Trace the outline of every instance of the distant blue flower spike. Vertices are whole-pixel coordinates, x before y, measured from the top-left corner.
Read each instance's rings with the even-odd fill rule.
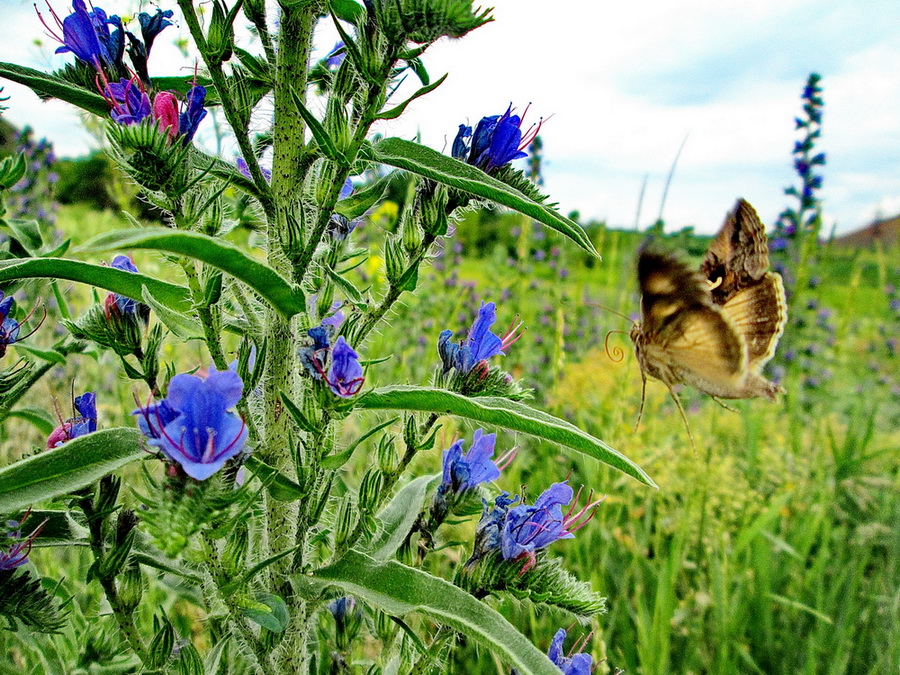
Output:
[[[241,418],[227,410],[237,404],[242,395],[243,384],[240,377],[232,370],[218,371],[212,369],[206,379],[187,374],[176,375],[169,383],[167,398],[152,406],[134,411],[139,416],[138,425],[149,440],[149,444],[158,448],[170,459],[180,465],[186,474],[197,480],[205,480],[221,469],[224,463],[242,451],[248,435],[246,426]]]
[[[548,654],[549,659],[562,671],[563,675],[590,675],[592,667],[592,657],[586,653],[577,653],[568,658],[563,651],[563,645],[568,631],[562,628],[557,631],[552,641]]]
[[[348,398],[358,394],[364,383],[363,369],[359,361],[358,355],[349,344],[347,344],[343,336],[339,336],[331,352],[331,365],[328,372],[327,382],[332,391],[339,397]]]
[[[137,16],[141,27],[142,38],[148,54],[157,35],[165,28],[174,24],[170,20],[174,14],[173,10],[164,10],[157,8],[156,13],[152,16],[146,12],[142,12]]]
[[[474,489],[479,484],[492,481],[499,477],[500,471],[493,460],[496,438],[496,434],[484,434],[482,429],[477,429],[474,435],[471,448],[465,456],[462,451],[464,442],[461,438],[444,452],[443,458],[442,487],[456,493]]]

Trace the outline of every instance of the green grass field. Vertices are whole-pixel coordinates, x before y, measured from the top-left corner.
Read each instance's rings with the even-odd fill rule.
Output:
[[[635,431],[642,379],[626,333],[631,324],[596,303],[627,316],[638,313],[632,260],[641,235],[591,228],[591,234],[605,261],[597,265],[554,236],[513,216],[487,217],[472,213],[413,295],[399,307],[393,320],[361,350],[363,359],[391,358],[370,370],[366,387],[399,381],[427,385],[438,363],[436,339],[443,328],[466,331],[482,299],[498,302],[498,327],[520,316],[528,328],[500,365],[534,390],[535,403],[589,431],[639,463],[661,487],[655,492],[591,459],[501,432],[498,450],[520,445],[519,455],[497,482],[497,488],[534,497],[550,483],[565,479],[608,496],[590,523],[572,540],[555,543],[550,554],[562,557],[567,568],[606,596],[609,611],[589,626],[574,626],[569,635],[593,634],[589,647],[601,673],[664,674],[896,674],[900,669],[900,363],[895,338],[900,327],[900,311],[892,306],[889,285],[900,285],[897,251],[846,251],[825,248],[815,271],[816,287],[800,289],[791,304],[803,325],[789,324],[777,357],[788,393],[780,402],[738,401],[731,412],[691,390],[681,393],[696,443],[696,450],[662,384],[649,384],[643,422]],[[65,579],[64,589],[75,596],[72,615],[82,628],[34,643],[4,633],[0,650],[15,649],[21,663],[38,663],[36,651],[83,654],[83,672],[119,672],[112,656],[105,670],[92,668],[90,656],[115,654],[115,645],[91,643],[91,621],[108,622],[97,585],[82,585],[88,557],[83,551],[40,550],[32,556],[44,576]],[[76,356],[33,390],[24,405],[50,407],[55,396],[64,409],[73,377],[77,392],[97,388],[102,426],[130,425],[131,389],[110,353]],[[201,652],[209,647],[197,599],[163,578],[144,598],[162,602],[182,635],[194,634]],[[510,599],[499,604],[503,612],[543,649],[557,628],[574,622],[560,611],[543,611]],[[442,548],[425,563],[449,576],[451,566],[468,557],[475,518],[440,531]],[[58,225],[78,243],[121,223],[113,216],[67,206]],[[37,430],[18,421],[5,429],[0,464],[12,461],[44,442]],[[457,653],[453,672],[509,674],[491,655],[466,644]],[[182,347],[171,339],[164,356],[182,365],[199,365],[207,358],[196,342]],[[374,256],[359,268],[361,284],[379,288],[382,263]],[[438,449],[417,458],[413,471],[430,474],[441,469]],[[167,266],[156,256],[136,256],[142,272],[165,275]],[[91,294],[84,287],[64,290],[74,307],[86,308]],[[358,236],[378,241],[377,224],[391,218],[387,212],[365,224]],[[474,430],[450,421],[439,434],[445,448],[455,432],[468,435]],[[704,242],[677,236],[670,244],[693,251]],[[36,345],[49,343],[50,325],[32,338]],[[346,480],[356,482],[360,473],[351,467]],[[24,672],[4,665],[0,672]]]

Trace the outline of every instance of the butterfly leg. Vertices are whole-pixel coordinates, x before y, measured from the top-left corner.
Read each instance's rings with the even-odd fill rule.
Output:
[[[646,386],[647,380],[642,371],[642,384],[641,401],[638,418],[637,419],[634,430],[634,433],[636,433],[641,421],[644,409],[645,400]]]
[[[730,412],[739,413],[738,410],[728,405],[721,399],[715,396],[710,396],[714,401],[722,407]]]
[[[677,395],[673,389],[669,388],[669,392],[677,407],[680,413],[691,442],[692,449],[696,454],[696,445],[685,411]]]

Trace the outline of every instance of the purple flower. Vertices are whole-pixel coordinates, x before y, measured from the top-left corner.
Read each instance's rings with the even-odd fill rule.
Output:
[[[77,416],[64,422],[53,431],[48,438],[46,448],[52,448],[58,447],[70,440],[96,431],[97,425],[96,397],[95,392],[87,392],[75,398],[74,405],[78,413]]]
[[[443,370],[445,374],[455,367],[460,373],[469,373],[476,364],[497,355],[505,354],[504,350],[521,337],[515,334],[522,324],[513,325],[502,338],[491,332],[490,327],[496,322],[496,306],[494,302],[482,303],[479,313],[466,340],[459,344],[451,343],[452,331],[448,330],[442,331],[439,337],[438,349],[443,365]]]
[[[9,345],[13,344],[19,339],[20,329],[20,323],[8,316],[11,311],[14,304],[14,298],[11,296],[4,296],[4,292],[0,291],[0,357],[4,356]]]
[[[534,505],[520,504],[509,511],[501,532],[500,543],[501,554],[505,560],[530,559],[522,571],[526,571],[535,564],[535,552],[560,539],[574,538],[574,532],[589,521],[593,513],[580,520],[602,500],[590,502],[577,513],[572,507],[564,516],[562,509],[562,505],[568,505],[573,499],[573,490],[566,482],[553,484],[539,496]]]
[[[476,528],[473,550],[473,554],[465,565],[470,567],[489,553],[500,548],[501,536],[501,530],[507,517],[511,505],[518,501],[518,497],[509,498],[509,493],[505,491],[494,499],[494,507],[490,507],[486,500],[482,500],[483,507],[482,514]]]
[[[477,429],[474,434],[470,450],[464,456],[463,451],[464,441],[461,439],[452,444],[443,454],[443,472],[441,488],[457,493],[473,489],[481,483],[493,481],[500,476],[500,470],[493,460],[496,438],[496,434],[484,434],[482,429]]]
[[[37,527],[26,539],[22,540],[21,530],[21,526],[26,521],[31,511],[30,508],[23,518],[21,522],[12,521],[8,521],[7,525],[11,530],[7,535],[7,539],[11,539],[14,542],[8,550],[0,550],[0,571],[10,571],[19,567],[28,561],[28,556],[35,540],[47,522],[46,520]]]
[[[362,387],[364,382],[363,369],[357,353],[346,342],[343,336],[339,336],[331,352],[331,365],[326,379],[329,386],[336,395],[343,398],[349,398],[356,395]]]
[[[116,123],[126,126],[136,124],[151,116],[152,110],[150,98],[136,77],[129,80],[123,78],[118,82],[108,83],[102,92],[104,97],[111,107],[110,115]]]
[[[52,30],[39,11],[38,16],[50,35],[62,44],[55,53],[71,52],[80,60],[93,66],[99,70],[103,62],[113,64],[108,47],[110,36],[106,14],[101,8],[95,7],[89,12],[84,0],[73,0],[72,4],[73,12],[61,21],[53,8],[48,5],[51,15],[57,26],[56,31]],[[58,35],[61,29],[62,36]]]
[[[464,161],[489,173],[517,159],[527,156],[525,149],[539,133],[541,122],[529,128],[524,136],[521,129],[522,117],[512,114],[511,104],[505,113],[482,118],[473,132],[471,127],[461,124],[452,146],[451,153],[454,158]]]
[[[212,369],[206,379],[187,374],[175,375],[169,384],[167,398],[153,405],[135,410],[132,414],[137,415],[139,428],[150,439],[149,444],[160,449],[170,460],[179,464],[186,474],[197,480],[205,480],[222,468],[225,462],[241,452],[247,439],[248,432],[242,418],[227,410],[237,404],[241,398],[243,385],[241,378],[233,370],[217,371]]]
[[[346,58],[347,52],[343,41],[339,40],[336,43],[325,59],[325,65],[329,68],[337,68],[343,61]]]
[[[567,630],[560,628],[552,639],[548,654],[549,659],[562,671],[564,675],[590,675],[592,667],[592,657],[586,653],[576,653],[570,656],[566,656],[563,651],[563,645],[567,635]],[[584,648],[577,645],[572,649],[579,648]]]
[[[249,168],[243,157],[236,158],[236,163],[238,171],[248,179],[252,178]],[[262,173],[267,182],[271,182],[271,170],[264,167],[260,167]]]

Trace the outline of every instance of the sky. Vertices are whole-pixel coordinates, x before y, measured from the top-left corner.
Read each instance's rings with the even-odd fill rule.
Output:
[[[592,0],[494,0],[494,21],[459,40],[443,40],[429,49],[423,60],[433,80],[448,72],[447,81],[433,93],[411,104],[402,118],[382,124],[381,133],[408,138],[419,136],[426,145],[448,152],[459,123],[475,125],[482,116],[501,113],[511,104],[519,114],[528,108],[524,126],[543,117],[545,189],[563,213],[578,211],[582,219],[604,220],[613,227],[647,227],[659,216],[666,178],[683,143],[662,214],[671,232],[692,225],[699,232],[715,232],[738,196],[748,199],[770,226],[788,203],[782,189],[796,181],[790,155],[796,135],[793,120],[800,112],[800,94],[810,71],[821,73],[825,107],[821,148],[827,155],[822,194],[825,223],[839,233],[854,230],[877,218],[900,214],[900,79],[900,3],[896,0],[648,0],[628,3]],[[42,103],[24,88],[4,81],[8,119],[52,140],[59,155],[76,156],[97,145],[72,108],[57,101]],[[54,55],[29,2],[0,0],[4,26],[16,26],[0,42],[0,59],[44,69],[60,68],[72,56]],[[151,75],[176,74],[188,66],[172,42],[187,29],[171,27],[156,41],[150,63]],[[325,55],[337,39],[333,27],[323,24],[317,38],[318,56]],[[104,10],[125,15],[138,6],[129,0],[104,0]],[[216,137],[208,120],[198,139],[210,147]],[[50,0],[63,17],[69,9],[58,0]],[[411,76],[406,91],[416,86]]]

